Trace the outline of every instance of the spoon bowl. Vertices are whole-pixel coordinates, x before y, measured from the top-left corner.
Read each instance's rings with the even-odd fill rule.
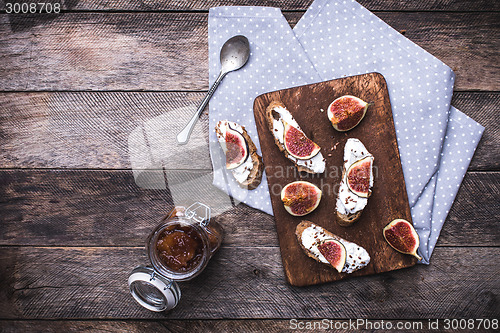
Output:
[[[220,55],[221,69],[219,75],[209,90],[195,113],[189,122],[177,136],[178,144],[186,144],[188,141],[195,124],[200,115],[222,80],[226,74],[232,71],[237,70],[244,66],[247,62],[250,54],[250,47],[248,39],[244,36],[239,35],[233,37],[226,41],[221,49]]]
[[[249,56],[249,44],[248,39],[243,36],[239,35],[233,37],[226,41],[221,50],[220,55],[220,60],[222,67],[222,71],[228,72],[236,70],[244,66],[248,60]]]

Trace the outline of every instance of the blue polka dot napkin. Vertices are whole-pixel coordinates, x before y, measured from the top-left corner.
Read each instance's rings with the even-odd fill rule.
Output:
[[[241,70],[228,74],[216,92],[210,103],[209,113],[211,130],[219,119],[227,119],[244,125],[260,151],[253,113],[253,101],[259,94],[300,85],[371,72],[381,72],[387,81],[401,158],[414,225],[422,241],[418,252],[423,258],[422,263],[428,263],[440,232],[484,129],[481,125],[450,105],[453,91],[454,73],[448,66],[403,36],[355,1],[315,0],[292,31],[279,9],[264,7],[225,7],[211,8],[209,16],[209,71],[211,84],[220,72],[219,51],[225,41],[236,34],[244,35],[250,40],[251,54],[248,64]],[[238,200],[272,215],[266,177],[255,191],[247,191],[240,188],[224,167],[224,160],[214,132],[210,131],[210,146],[214,175],[214,184]]]

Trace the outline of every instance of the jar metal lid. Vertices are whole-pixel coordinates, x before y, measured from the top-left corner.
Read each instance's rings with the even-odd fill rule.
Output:
[[[130,292],[136,301],[142,306],[152,311],[158,312],[171,310],[177,305],[181,297],[181,290],[176,282],[165,277],[156,272],[152,267],[146,266],[138,266],[130,274],[128,281]]]

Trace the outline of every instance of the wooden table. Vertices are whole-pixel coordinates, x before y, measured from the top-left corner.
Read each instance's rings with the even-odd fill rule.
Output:
[[[61,14],[5,14],[4,1],[0,5],[0,208],[0,331],[92,331],[96,330],[171,331],[282,331],[290,327],[289,319],[334,319],[365,318],[390,320],[407,319],[426,324],[428,318],[499,318],[500,172],[499,106],[500,96],[500,29],[499,20],[500,2],[484,0],[429,1],[363,0],[362,4],[407,37],[451,66],[457,77],[452,104],[487,127],[446,222],[429,266],[419,265],[409,269],[306,288],[291,287],[285,283],[273,218],[241,204],[217,218],[227,232],[222,248],[201,276],[182,285],[182,301],[174,311],[160,314],[147,311],[136,304],[128,293],[126,281],[131,268],[146,261],[144,241],[160,216],[173,206],[169,191],[142,189],[134,184],[127,148],[127,136],[138,124],[188,102],[197,103],[208,89],[207,38],[207,15],[209,6],[241,4],[245,1],[114,1],[64,0]],[[295,25],[312,0],[250,1],[245,4],[280,6],[291,25]],[[210,172],[210,165],[187,171],[196,174]],[[206,111],[200,119],[208,131],[208,116]]]

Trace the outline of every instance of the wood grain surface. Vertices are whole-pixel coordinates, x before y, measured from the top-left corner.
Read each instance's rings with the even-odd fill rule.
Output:
[[[180,127],[187,123],[203,97],[203,93],[181,92],[159,93],[104,93],[96,92],[74,93],[8,93],[0,94],[0,129],[3,139],[0,148],[0,167],[23,168],[85,168],[114,169],[149,169],[166,167],[172,169],[212,169],[208,149],[208,109],[203,113],[187,146],[180,147],[175,143],[175,126]],[[139,152],[155,150],[143,159],[141,154],[131,148],[140,143]],[[134,165],[134,160],[148,160],[149,163]],[[180,158],[186,154],[191,158]]]
[[[294,287],[287,284],[283,275],[279,247],[222,247],[201,275],[191,281],[179,283],[182,289],[182,300],[173,312],[159,314],[144,310],[129,295],[126,282],[131,269],[146,260],[145,248],[113,247],[28,247],[5,247],[0,250],[0,283],[0,319],[16,318],[29,319],[67,318],[131,319],[148,318],[167,319],[291,318],[370,318],[401,319],[499,317],[497,266],[491,265],[500,254],[499,248],[473,247],[466,248],[442,247],[434,252],[432,265],[419,265],[406,269],[310,287]]]
[[[289,283],[295,286],[305,286],[334,281],[350,277],[374,274],[408,267],[416,264],[416,259],[393,250],[383,238],[382,230],[388,223],[397,218],[412,221],[405,183],[400,159],[392,113],[386,81],[380,73],[369,73],[266,93],[257,97],[254,103],[254,111],[263,160],[266,165],[266,172],[279,241],[285,274]],[[374,157],[373,175],[374,181],[373,191],[359,220],[348,227],[342,227],[335,220],[335,209],[344,161],[344,147],[348,138],[356,138],[363,142],[367,149]],[[308,220],[345,239],[364,247],[371,256],[370,263],[364,268],[350,274],[336,272],[333,268],[318,262],[306,256],[296,240],[295,227],[302,220]],[[308,175],[297,173],[293,164],[281,153],[269,128],[266,109],[274,100],[284,104],[307,136],[321,147],[321,151],[326,161],[325,173]],[[344,133],[335,131],[327,118],[326,111],[333,100],[344,95],[353,95],[371,103],[363,120],[353,129]],[[314,184],[323,191],[319,206],[311,213],[302,217],[291,216],[284,208],[281,198],[281,190],[288,184],[297,180],[304,180]]]
[[[267,0],[264,2],[261,0],[202,0],[180,1],[148,1],[126,0],[102,0],[98,1],[88,0],[66,0],[62,2],[62,8],[67,11],[174,11],[190,11],[194,10],[199,11],[205,11],[212,7],[219,6],[264,6],[277,7],[287,11],[294,10],[299,10],[304,11],[310,6],[313,0]],[[500,6],[497,2],[493,2],[486,0],[478,0],[474,1],[460,0],[407,1],[403,2],[396,0],[359,0],[358,2],[371,11],[387,10],[402,11],[500,11]],[[49,3],[61,3],[61,0],[45,0]],[[0,3],[0,11],[5,9],[4,3]]]
[[[202,100],[204,93],[198,92],[45,92],[41,93],[27,92],[0,93],[0,133],[2,140],[0,147],[0,168],[66,168],[89,169],[132,169],[128,144],[130,134],[142,124],[176,117],[168,115],[180,109],[183,117],[189,117],[195,110],[198,102]],[[456,92],[453,98],[454,105],[487,128],[471,162],[470,170],[500,170],[500,160],[495,157],[500,156],[500,122],[497,121],[500,92]],[[182,168],[211,170],[208,149],[189,149],[189,163],[183,163]],[[198,126],[204,137],[208,139],[208,108],[199,119]],[[168,145],[171,155],[176,155],[181,152],[176,145]]]
[[[136,185],[129,154],[128,137],[135,128],[188,105],[198,104],[208,87],[207,24],[208,8],[223,5],[269,5],[282,8],[286,19],[293,27],[313,0],[196,0],[192,1],[80,0],[46,0],[62,3],[63,13],[56,15],[5,14],[5,1],[0,1],[0,332],[158,331],[163,332],[289,332],[289,318],[319,319],[376,318],[385,320],[443,318],[499,318],[498,252],[500,237],[497,222],[500,218],[500,136],[498,114],[500,98],[498,1],[438,0],[429,1],[359,0],[362,4],[401,33],[448,64],[457,76],[452,104],[487,127],[443,229],[430,266],[418,265],[412,268],[306,288],[290,287],[284,280],[273,218],[241,204],[217,217],[227,232],[222,249],[202,276],[182,287],[183,297],[178,309],[166,314],[154,314],[137,306],[126,290],[126,277],[135,264],[145,263],[144,239],[157,219],[174,201],[173,194],[166,188],[148,189]],[[211,170],[206,150],[193,150],[189,153],[191,164],[180,170],[163,165],[168,186],[184,180],[206,178]],[[204,113],[199,123],[206,136],[209,117]],[[154,170],[146,170],[140,177],[150,179]]]
[[[195,12],[135,13],[70,13],[53,16],[22,16],[0,15],[0,60],[0,91],[123,90],[129,91],[152,90],[156,91],[179,90],[204,90],[208,88],[208,75],[199,75],[208,72],[207,41],[207,14]],[[496,50],[500,47],[498,38],[499,22],[495,13],[383,12],[377,12],[377,16],[399,31],[405,30],[405,36],[443,61],[456,72],[455,88],[459,90],[499,90],[500,80],[496,74],[499,68]],[[303,13],[285,11],[284,16],[293,27]]]
[[[323,319],[318,319],[298,321],[293,319],[246,319],[190,320],[159,319],[125,321],[123,320],[102,320],[90,321],[86,320],[56,321],[30,320],[31,321],[8,320],[0,321],[0,325],[5,333],[17,333],[20,329],[26,332],[41,331],[49,333],[70,332],[145,332],[170,332],[174,333],[183,332],[209,332],[254,333],[280,333],[289,332],[293,329],[298,329],[299,325],[305,327],[299,332],[318,332],[318,328],[325,327]],[[354,328],[338,329],[334,327],[349,327],[351,321],[344,319],[327,319],[327,328],[332,327],[336,333],[352,333]],[[416,333],[423,332],[433,332],[427,329],[429,322],[427,318],[419,320],[403,320],[412,326],[404,332]],[[457,332],[450,327],[445,329],[445,323],[442,319],[439,325],[439,332]],[[401,320],[382,319],[389,327],[396,327]],[[311,322],[312,328],[305,328],[306,322]],[[359,330],[366,326],[360,326]]]
[[[0,170],[0,177],[0,246],[143,246],[146,238],[160,217],[170,211],[173,202],[172,193],[165,189],[145,189],[135,185],[132,172],[127,170],[110,171],[106,170]],[[500,172],[469,172],[465,178],[439,238],[438,246],[468,247],[473,246],[500,246],[500,234],[496,232],[500,214],[498,207],[500,195]],[[224,245],[230,247],[260,247],[279,246],[273,217],[243,204],[239,204],[216,217],[217,222],[223,226],[225,231]],[[196,179],[208,175],[208,171],[178,171],[179,177]]]

